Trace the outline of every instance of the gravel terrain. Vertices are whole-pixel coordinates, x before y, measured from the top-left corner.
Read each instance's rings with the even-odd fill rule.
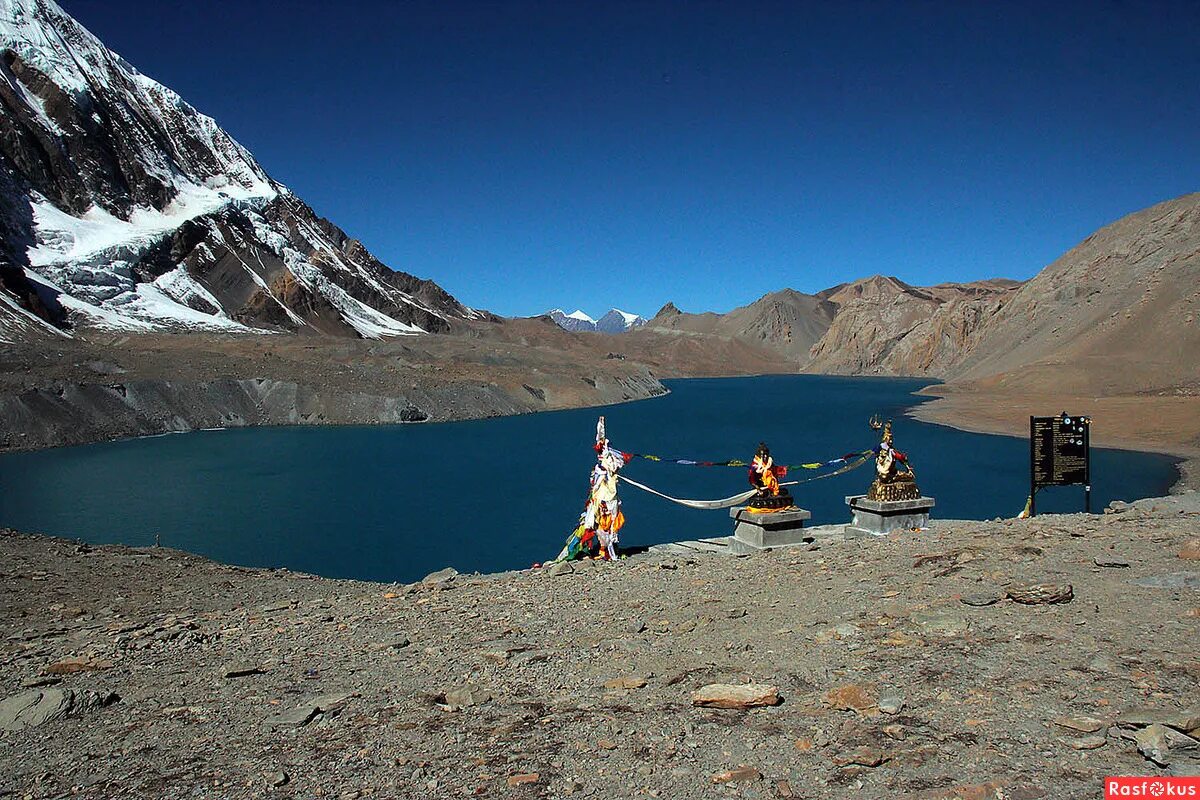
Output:
[[[1096,798],[1105,774],[1198,774],[1200,726],[1200,493],[1120,505],[1104,515],[1043,516],[1030,521],[942,522],[925,532],[734,557],[669,558],[649,552],[623,561],[493,575],[436,574],[414,585],[386,585],[225,566],[172,550],[93,546],[8,531],[0,539],[0,796],[112,798],[514,797]]]

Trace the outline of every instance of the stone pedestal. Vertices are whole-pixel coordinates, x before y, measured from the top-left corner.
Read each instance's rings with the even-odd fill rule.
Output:
[[[730,549],[736,553],[746,553],[770,548],[783,547],[811,543],[813,538],[807,536],[803,529],[804,521],[811,518],[811,513],[803,508],[765,513],[751,513],[746,506],[730,509],[730,516],[735,521],[734,534],[730,539]]]
[[[882,536],[894,530],[921,528],[928,526],[930,516],[929,511],[935,504],[934,498],[925,497],[909,500],[883,501],[868,500],[865,495],[847,496],[844,501],[850,506],[853,517],[846,529],[847,537],[867,535]]]

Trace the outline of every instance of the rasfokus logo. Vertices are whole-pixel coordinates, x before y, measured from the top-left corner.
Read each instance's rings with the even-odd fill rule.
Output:
[[[1194,798],[1200,800],[1200,777],[1147,777],[1120,776],[1105,778],[1105,800],[1113,800],[1117,798]]]

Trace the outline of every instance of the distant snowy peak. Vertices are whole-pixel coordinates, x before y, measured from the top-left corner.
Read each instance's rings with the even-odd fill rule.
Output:
[[[621,333],[646,324],[647,320],[641,316],[612,308],[596,322],[596,329],[601,332],[614,333]]]
[[[566,314],[560,309],[552,310],[546,314],[563,329],[574,331],[595,331],[609,333],[620,333],[645,324],[645,318],[612,308],[597,321],[581,310]]]
[[[568,314],[560,309],[554,309],[546,314],[557,324],[565,330],[574,331],[595,331],[597,322],[580,310]]]
[[[361,245],[270,178],[249,152],[208,117],[116,55],[51,0],[0,0],[0,291],[24,311],[64,327],[80,325],[132,331],[194,329],[254,332],[316,331],[369,338],[448,330],[454,321],[482,317],[433,283],[385,267]],[[26,318],[10,310],[0,317],[0,339]]]

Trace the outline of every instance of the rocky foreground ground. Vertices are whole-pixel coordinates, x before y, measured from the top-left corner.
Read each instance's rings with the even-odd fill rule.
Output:
[[[671,559],[649,553],[619,562],[489,576],[435,575],[416,585],[385,585],[224,566],[173,550],[102,547],[5,531],[0,547],[0,796],[113,798],[520,797],[1097,798],[1106,774],[1198,774],[1200,724],[1200,493],[1139,502],[1103,515],[1046,516],[1027,521],[943,523],[929,531],[750,556]]]

